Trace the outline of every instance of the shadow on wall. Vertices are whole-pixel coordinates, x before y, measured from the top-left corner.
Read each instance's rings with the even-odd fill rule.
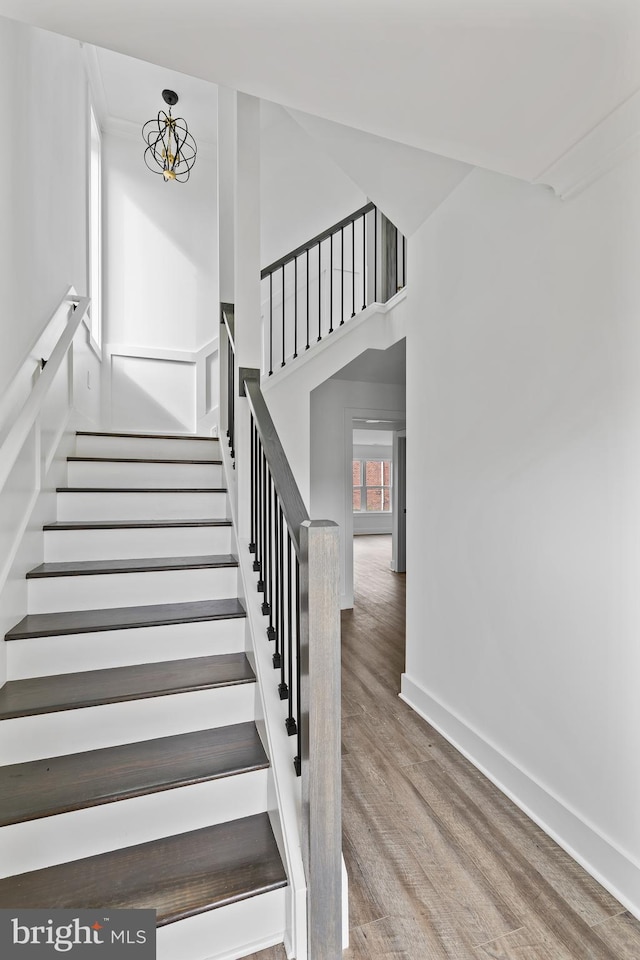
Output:
[[[111,392],[111,427],[135,431],[164,432],[195,432],[195,381],[192,364],[169,363],[130,357],[113,357]]]

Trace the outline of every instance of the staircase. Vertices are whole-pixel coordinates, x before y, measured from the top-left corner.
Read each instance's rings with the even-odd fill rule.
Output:
[[[86,433],[77,433],[75,454],[68,459],[68,486],[57,491],[57,520],[44,527],[45,562],[28,572],[28,614],[6,634],[9,680],[0,692],[0,907],[155,908],[158,960],[231,960],[283,940],[287,880],[268,815],[269,761],[255,724],[256,679],[246,655],[246,612],[238,596],[238,562],[217,441],[208,438]]]

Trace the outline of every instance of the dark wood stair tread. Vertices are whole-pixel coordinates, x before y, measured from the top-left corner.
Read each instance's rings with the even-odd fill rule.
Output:
[[[67,461],[71,462],[94,463],[160,464],[173,464],[202,465],[206,466],[222,464],[222,460],[218,459],[205,460],[191,459],[139,458],[115,457],[85,456],[68,456]]]
[[[200,519],[150,520],[91,521],[54,521],[44,525],[42,530],[49,531],[100,529],[144,529],[194,527],[231,527],[233,522],[229,519],[219,519],[204,518]]]
[[[268,816],[263,813],[195,831],[11,877],[0,880],[0,908],[24,908],[35,907],[62,908],[155,908],[159,926],[286,886],[286,876],[279,856]]]
[[[6,640],[16,640],[37,637],[48,637],[66,634],[90,633],[121,629],[138,628],[193,622],[246,617],[246,611],[237,597],[176,603],[125,607],[37,614],[28,614],[4,636]]]
[[[203,493],[210,494],[227,492],[226,488],[216,487],[207,488],[177,487],[162,488],[152,487],[95,487],[56,487],[56,493],[153,493],[175,494],[179,493],[190,494]]]
[[[215,437],[187,434],[160,434],[138,433],[126,433],[91,431],[76,431],[76,436],[111,437],[121,438],[173,440],[191,440],[211,442],[215,443],[219,442],[219,438]]]
[[[57,712],[112,703],[199,691],[219,687],[255,682],[255,676],[244,653],[227,653],[213,656],[109,668],[89,671],[8,681],[0,690],[0,720]]]
[[[268,761],[254,723],[250,721],[232,725],[32,761],[0,766],[0,827],[208,781],[268,767]]]
[[[238,566],[238,558],[230,554],[176,557],[78,561],[52,562],[43,563],[29,571],[26,575],[27,579],[82,576],[147,572],[155,572],[202,569],[218,569]]]

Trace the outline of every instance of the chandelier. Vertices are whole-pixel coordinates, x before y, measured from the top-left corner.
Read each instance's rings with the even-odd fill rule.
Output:
[[[147,121],[142,128],[142,135],[147,145],[144,154],[145,163],[152,172],[163,175],[165,181],[175,180],[183,182],[189,179],[190,172],[195,162],[197,150],[195,140],[189,132],[186,121],[182,118],[172,118],[171,107],[176,105],[179,98],[173,90],[164,89],[161,94],[168,107],[168,112],[162,109],[158,113],[157,118]]]

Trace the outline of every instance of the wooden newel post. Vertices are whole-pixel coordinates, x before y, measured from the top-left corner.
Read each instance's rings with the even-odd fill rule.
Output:
[[[301,622],[300,637],[302,765],[303,851],[308,885],[308,960],[340,960],[342,953],[341,827],[340,612],[339,527],[331,521],[305,521],[300,528],[301,550],[300,584]]]

